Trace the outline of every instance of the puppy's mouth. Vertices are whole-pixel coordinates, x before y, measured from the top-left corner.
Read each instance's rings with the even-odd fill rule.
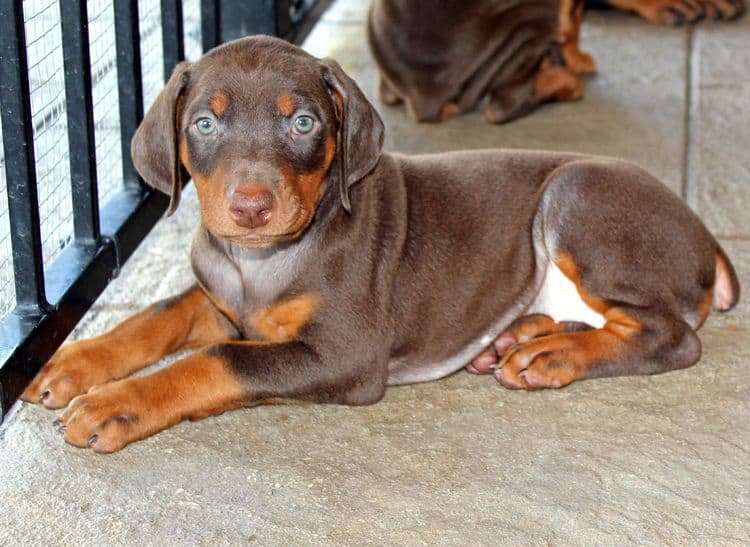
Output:
[[[215,237],[249,248],[266,248],[277,244],[294,240],[300,238],[312,221],[314,215],[305,210],[300,208],[295,213],[289,222],[285,223],[287,227],[285,230],[278,232],[262,232],[263,228],[250,230],[242,233],[222,233],[211,230]]]

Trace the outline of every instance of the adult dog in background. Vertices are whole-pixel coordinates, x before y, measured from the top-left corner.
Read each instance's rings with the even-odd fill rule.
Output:
[[[378,402],[388,386],[439,379],[473,362],[473,371],[491,373],[505,387],[531,389],[563,386],[581,378],[656,373],[690,366],[700,358],[701,346],[695,332],[712,308],[725,311],[736,303],[740,289],[730,261],[700,221],[681,200],[640,167],[618,160],[572,154],[505,150],[466,151],[413,157],[382,152],[384,124],[357,86],[333,60],[320,60],[285,42],[269,37],[252,37],[221,45],[193,64],[179,64],[132,140],[133,161],[145,180],[171,197],[170,213],[179,204],[183,166],[195,182],[202,213],[190,255],[198,284],[182,294],[154,305],[101,336],[64,345],[21,396],[51,408],[67,407],[57,423],[67,443],[109,453],[187,418],[196,419],[239,407],[294,401],[357,405]],[[147,376],[129,376],[169,354],[188,348],[195,352]]]
[[[527,114],[546,101],[579,99],[585,93],[582,75],[594,73],[597,67],[591,56],[579,50],[579,37],[586,4],[597,4],[634,12],[655,23],[676,25],[695,22],[706,16],[718,19],[734,19],[744,12],[744,0],[537,0],[473,0],[373,0],[367,21],[368,41],[380,73],[379,98],[386,105],[405,103],[408,114],[414,121],[435,122],[483,107],[486,119],[492,123],[504,123]]]

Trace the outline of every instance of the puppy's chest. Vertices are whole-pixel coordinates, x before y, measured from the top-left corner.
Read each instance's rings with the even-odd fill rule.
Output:
[[[299,249],[293,248],[269,251],[226,247],[222,249],[213,248],[201,253],[193,252],[193,269],[198,280],[218,309],[232,321],[244,337],[252,339],[260,337],[280,342],[296,333],[309,319],[315,307],[315,295],[305,294],[293,298],[287,294],[304,269],[304,262]]]

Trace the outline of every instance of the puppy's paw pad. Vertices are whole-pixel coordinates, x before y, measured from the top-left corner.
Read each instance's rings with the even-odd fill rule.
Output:
[[[484,350],[481,354],[474,358],[470,364],[465,367],[467,371],[473,374],[488,374],[492,372],[496,366],[498,361],[498,356],[492,347],[491,347]]]

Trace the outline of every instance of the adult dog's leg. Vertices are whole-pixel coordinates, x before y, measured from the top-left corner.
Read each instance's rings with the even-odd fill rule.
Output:
[[[86,392],[93,386],[124,377],[157,361],[167,355],[183,349],[199,347],[237,337],[236,330],[199,287],[195,286],[180,295],[160,302],[129,318],[105,334],[89,339],[71,342],[61,347],[43,368],[21,396],[22,400],[29,402],[40,402],[48,408],[59,408],[64,406],[75,396]]]
[[[385,79],[382,75],[379,77],[378,94],[378,98],[384,105],[393,106],[402,103],[403,99],[392,87]]]
[[[490,123],[497,124],[506,123],[527,113],[540,104],[549,101],[555,100],[560,101],[575,100],[581,98],[584,93],[584,84],[581,76],[572,72],[568,67],[553,63],[549,58],[545,58],[537,67],[530,81],[523,80],[519,82],[507,84],[490,92],[487,106],[484,113],[486,120]]]
[[[566,65],[574,74],[589,74],[596,72],[596,64],[591,55],[580,50],[579,46],[580,36],[580,29],[583,21],[585,0],[562,0],[560,4],[559,21],[559,34],[562,54]]]
[[[671,25],[676,26],[694,23],[706,17],[718,20],[732,20],[743,14],[745,10],[745,0],[606,0],[611,6],[622,11],[633,12],[654,23]]]

